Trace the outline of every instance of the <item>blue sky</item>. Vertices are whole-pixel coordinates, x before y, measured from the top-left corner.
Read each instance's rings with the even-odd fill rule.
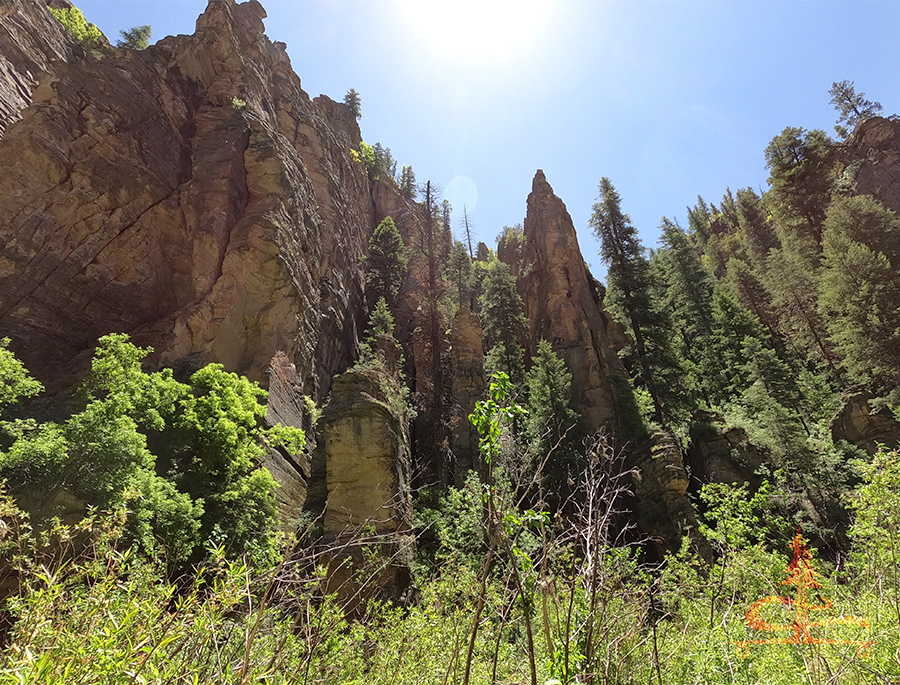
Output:
[[[400,164],[412,164],[419,181],[429,180],[446,189],[453,206],[457,233],[464,200],[479,238],[491,245],[503,226],[523,222],[534,171],[541,167],[574,219],[583,253],[597,276],[604,273],[588,223],[600,177],[609,176],[647,247],[655,247],[662,215],[686,224],[686,209],[699,195],[717,204],[726,188],[767,187],[763,149],[788,125],[832,131],[836,116],[827,93],[833,81],[848,79],[891,114],[900,113],[900,1],[827,1],[531,0],[265,0],[267,36],[286,43],[295,70],[311,97],[322,93],[340,101],[350,87],[362,95],[362,138],[388,146]],[[150,23],[155,41],[169,34],[191,33],[206,0],[76,0],[77,6],[115,42],[119,30]]]

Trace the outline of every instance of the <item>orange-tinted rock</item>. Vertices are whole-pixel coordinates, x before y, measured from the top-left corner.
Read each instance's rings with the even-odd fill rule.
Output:
[[[573,404],[582,416],[583,427],[590,433],[609,423],[616,416],[613,395],[608,379],[611,373],[626,374],[608,333],[610,321],[581,253],[572,219],[562,201],[554,193],[540,169],[535,176],[527,204],[528,210],[524,225],[524,246],[521,250],[521,267],[518,284],[529,323],[529,344],[532,352],[541,338],[550,341],[555,352],[563,358],[573,376],[572,386]]]

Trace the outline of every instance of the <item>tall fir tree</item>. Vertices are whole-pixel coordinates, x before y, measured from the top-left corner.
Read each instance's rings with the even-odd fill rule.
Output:
[[[845,367],[855,379],[876,384],[885,388],[900,385],[900,276],[896,267],[879,247],[891,253],[896,259],[900,246],[900,218],[868,195],[835,199],[826,216],[823,246],[823,264],[819,295],[819,303],[832,341],[843,358]]]
[[[829,339],[824,319],[821,315],[818,306],[818,277],[815,259],[802,251],[781,249],[770,251],[766,263],[764,284],[771,297],[773,306],[778,314],[779,328],[809,359],[825,365],[836,378],[839,374],[837,366],[839,359]]]
[[[770,250],[780,247],[780,242],[774,227],[768,219],[762,199],[750,188],[737,191],[737,206],[740,226],[746,253],[757,272],[764,270],[766,259]]]
[[[840,137],[846,138],[851,130],[861,121],[871,117],[881,115],[882,107],[880,103],[865,99],[865,92],[856,93],[853,81],[834,82],[829,92],[832,97],[830,102],[840,114],[834,129]]]
[[[485,365],[492,371],[501,371],[507,374],[514,386],[520,387],[524,381],[524,371],[523,352],[520,341],[527,329],[527,321],[524,314],[524,305],[517,289],[516,280],[506,264],[497,260],[488,269],[482,284],[482,294],[480,299],[483,330],[489,350]]]
[[[822,130],[806,131],[802,128],[788,127],[771,141],[765,151],[766,165],[770,172],[769,183],[775,196],[774,208],[782,215],[779,225],[783,231],[812,235],[817,243],[821,242],[822,226],[834,182],[830,159],[831,141]],[[799,226],[790,220],[794,217],[799,217],[805,225]]]
[[[702,265],[698,253],[681,227],[664,216],[660,226],[662,232],[660,240],[663,247],[656,256],[666,287],[665,298],[669,305],[670,316],[679,333],[678,338],[683,356],[689,363],[688,368],[689,388],[698,393],[709,403],[725,381],[722,368],[712,346],[713,330],[712,298],[714,285],[713,280]]]
[[[637,233],[628,216],[622,212],[620,197],[608,178],[604,177],[600,180],[598,202],[594,204],[590,223],[601,244],[601,257],[608,268],[608,282],[607,295],[612,309],[623,316],[633,340],[633,347],[629,362],[636,384],[650,392],[653,401],[655,417],[660,422],[677,411],[673,403],[666,407],[666,394],[671,398],[682,396],[680,385],[680,373],[669,343],[669,324],[665,312],[652,301],[653,288],[650,263]]]
[[[403,241],[398,228],[391,217],[386,217],[375,229],[369,241],[369,252],[364,261],[364,268],[366,284],[366,298],[369,311],[372,311],[380,298],[384,298],[391,309],[396,305],[396,298],[407,271],[408,263],[408,250]]]
[[[452,247],[445,272],[453,287],[452,292],[455,306],[459,308],[472,308],[472,298],[474,291],[474,270],[471,258],[464,244],[459,241],[455,241]]]
[[[531,368],[527,374],[528,404],[527,434],[529,441],[529,453],[535,468],[540,467],[542,495],[554,510],[558,510],[568,501],[583,470],[584,462],[578,428],[579,414],[571,407],[571,389],[572,375],[567,368],[565,361],[554,352],[550,343],[542,339],[539,343]]]

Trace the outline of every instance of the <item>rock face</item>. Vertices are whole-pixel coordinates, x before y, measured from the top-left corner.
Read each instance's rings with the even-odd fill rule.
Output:
[[[26,0],[5,0],[0,7],[0,137],[13,121],[20,119],[20,112],[31,103],[32,95],[41,75],[51,71],[53,62],[72,62],[83,53],[66,29],[56,20],[43,3]]]
[[[351,567],[344,563],[349,558],[355,562],[362,558],[363,545],[379,551],[385,566],[378,580],[379,590],[397,597],[408,585],[410,556],[412,552],[408,418],[396,412],[397,401],[389,395],[396,390],[396,362],[400,350],[395,345],[394,369],[374,369],[345,372],[334,379],[331,398],[322,415],[326,466],[327,500],[324,515],[324,540],[333,546],[336,541],[343,551],[332,560],[333,574],[329,581],[347,597],[355,596],[359,588]]]
[[[635,493],[639,502],[639,522],[642,528],[654,534],[654,542],[661,551],[678,549],[684,536],[688,536],[694,548],[706,559],[712,559],[712,551],[708,543],[699,532],[696,513],[686,494],[689,482],[681,452],[670,433],[658,431],[652,435],[651,457],[642,463],[635,477]]]
[[[900,213],[900,178],[896,171],[900,161],[900,119],[893,118],[871,117],[861,122],[838,152],[838,159],[845,167],[844,180],[850,184],[854,194],[868,194],[872,195],[890,209]]]
[[[588,434],[615,419],[614,397],[608,379],[611,373],[626,375],[607,332],[609,319],[602,309],[602,302],[580,251],[572,220],[563,203],[553,192],[542,171],[538,170],[534,178],[532,191],[528,198],[518,284],[529,323],[529,342],[532,353],[542,337],[550,341],[555,352],[563,358],[573,376],[572,389],[574,407],[581,413],[583,426]]]
[[[756,469],[766,461],[766,455],[754,446],[743,429],[736,427],[726,427],[724,418],[719,413],[703,411],[694,415],[690,431],[691,444],[688,453],[688,461],[695,477],[703,483],[729,483],[738,484],[749,483],[755,487],[760,479],[755,474]]]
[[[451,364],[451,403],[453,415],[451,419],[451,451],[454,458],[453,471],[455,486],[462,487],[469,470],[482,471],[479,449],[479,435],[467,417],[474,411],[475,403],[481,399],[485,390],[484,367],[484,355],[482,347],[482,329],[479,317],[466,307],[459,309],[453,321],[450,334]]]
[[[863,449],[871,455],[878,451],[878,443],[884,443],[890,448],[896,448],[900,439],[900,424],[896,420],[888,407],[884,406],[874,413],[868,404],[873,395],[864,391],[857,390],[847,393],[842,399],[842,404],[832,421],[831,426],[832,437],[834,441],[844,440]]]
[[[373,224],[372,205],[364,166],[349,153],[359,142],[358,126],[348,108],[321,97],[312,102],[302,90],[283,47],[270,42],[263,33],[264,11],[257,1],[212,0],[192,36],[168,37],[145,51],[118,50],[110,57],[73,59],[75,51],[38,0],[15,0],[11,14],[4,8],[0,23],[12,44],[1,51],[5,72],[19,74],[18,84],[44,70],[30,104],[0,138],[0,317],[0,329],[12,338],[12,348],[40,380],[58,379],[81,370],[97,337],[110,331],[129,332],[136,343],[155,347],[153,362],[162,365],[219,363],[262,382],[272,356],[281,350],[296,367],[297,385],[310,395],[323,396],[333,373],[354,358],[361,315],[361,282],[357,266]],[[28,100],[24,84],[20,99],[4,100],[8,110]]]

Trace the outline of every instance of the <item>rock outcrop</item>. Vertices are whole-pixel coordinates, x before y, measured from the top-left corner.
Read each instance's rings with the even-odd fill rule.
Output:
[[[708,543],[700,533],[695,511],[686,494],[689,482],[682,455],[671,434],[664,431],[657,431],[651,437],[652,442],[651,457],[642,462],[635,476],[635,491],[639,504],[639,522],[643,530],[651,533],[659,551],[677,550],[686,535],[694,548],[705,559],[712,559],[712,551]]]
[[[412,550],[408,416],[398,411],[398,389],[396,362],[399,358],[399,348],[388,338],[378,343],[385,363],[366,369],[348,371],[335,377],[330,400],[322,415],[326,467],[327,499],[323,519],[324,539],[331,549],[340,549],[331,562],[333,572],[329,581],[344,597],[356,599],[361,588],[354,572],[366,549],[378,551],[384,567],[378,575],[378,591],[397,597],[408,585]]]
[[[900,425],[889,408],[883,405],[878,411],[873,411],[869,403],[873,396],[869,392],[857,389],[846,393],[842,399],[842,403],[831,423],[832,438],[836,442],[843,440],[864,450],[869,454],[877,452],[879,442],[891,448],[896,448],[900,439]]]
[[[479,317],[465,306],[457,312],[452,323],[450,338],[451,382],[451,450],[454,460],[452,467],[455,485],[461,488],[468,472],[474,470],[480,473],[484,471],[479,451],[479,435],[468,418],[485,392],[484,365],[484,355],[482,345],[482,327]]]
[[[900,160],[900,119],[896,118],[871,117],[861,122],[846,141],[837,150],[837,159],[845,168],[842,181],[853,194],[868,194],[873,196],[888,208],[900,213],[900,175],[897,171]]]
[[[219,363],[262,382],[273,354],[282,350],[295,366],[299,387],[317,398],[327,391],[332,374],[354,359],[361,316],[361,280],[357,266],[374,222],[365,166],[350,153],[361,137],[350,109],[321,97],[313,101],[303,91],[282,45],[271,43],[263,33],[264,10],[257,1],[211,0],[193,35],[168,37],[145,51],[116,50],[112,56],[73,58],[75,51],[38,0],[15,0],[12,14],[0,13],[0,25],[13,45],[0,52],[6,73],[16,72],[21,83],[43,71],[29,104],[0,138],[0,308],[0,327],[33,373],[42,380],[63,379],[83,369],[96,337],[112,331],[129,332],[136,343],[156,348],[152,361],[159,365]],[[4,107],[15,109],[29,98],[24,85],[20,100],[6,98]]]
[[[542,338],[550,341],[555,352],[563,358],[573,376],[572,386],[573,404],[581,414],[584,428],[589,435],[615,418],[615,401],[608,377],[614,373],[624,376],[625,372],[607,333],[609,320],[602,308],[602,302],[580,251],[573,222],[564,204],[553,192],[542,171],[538,170],[534,178],[532,191],[528,197],[518,286],[529,324],[529,345],[532,353]]]
[[[697,411],[693,418],[690,430],[690,445],[687,457],[693,476],[703,483],[726,483],[739,484],[748,483],[755,488],[761,479],[754,473],[766,460],[766,454],[751,443],[744,429],[737,427],[727,427],[723,416],[715,412]]]
[[[13,122],[21,118],[20,113],[32,102],[32,96],[41,76],[51,71],[53,63],[74,61],[83,54],[75,41],[62,25],[49,11],[45,3],[28,0],[5,0],[0,6],[0,137]]]

